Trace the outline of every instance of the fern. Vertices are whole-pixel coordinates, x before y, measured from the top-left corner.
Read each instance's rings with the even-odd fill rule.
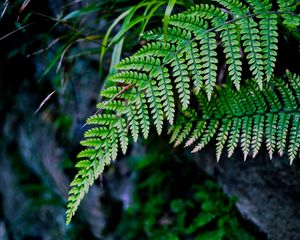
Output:
[[[206,109],[200,105],[199,110],[196,116],[188,117],[182,115],[172,127],[170,134],[173,134],[174,129],[180,128],[187,123],[194,123],[189,133],[185,133],[186,136],[192,135],[192,138],[177,138],[177,145],[186,141],[185,146],[189,146],[193,143],[196,143],[192,152],[196,152],[203,148],[214,135],[216,135],[216,140],[217,160],[219,160],[223,149],[227,141],[228,157],[230,157],[240,141],[242,151],[246,159],[251,149],[253,159],[261,148],[264,137],[270,158],[272,158],[276,148],[281,156],[287,150],[291,165],[295,158],[299,155],[300,139],[299,141],[300,127],[299,120],[300,116],[299,109],[300,105],[300,101],[293,97],[300,90],[300,86],[293,85],[295,81],[299,80],[299,76],[288,74],[289,78],[284,86],[281,80],[275,79],[271,79],[269,83],[265,85],[263,91],[259,91],[257,85],[255,89],[251,82],[244,87],[239,91],[234,92],[225,85],[222,90],[214,95],[210,104],[213,110],[207,115]],[[243,90],[249,93],[248,101],[240,102],[240,108],[236,108],[237,100],[243,96]],[[278,101],[270,101],[269,96],[275,96]],[[252,109],[246,107],[251,102]],[[225,109],[221,114],[217,109]],[[261,105],[265,106],[263,112],[261,108]],[[287,100],[287,94],[291,94]],[[205,120],[203,117],[205,111]],[[201,131],[198,130],[201,125]]]
[[[150,41],[131,57],[122,60],[116,67],[119,72],[107,78],[111,83],[101,94],[105,100],[98,104],[99,112],[88,119],[87,123],[90,127],[81,143],[86,149],[80,152],[78,156],[80,160],[76,166],[80,170],[71,184],[69,195],[66,222],[70,222],[78,207],[80,202],[94,181],[103,172],[104,167],[116,159],[120,150],[126,155],[130,137],[136,142],[141,132],[145,139],[149,133],[152,122],[160,135],[166,119],[170,125],[171,141],[178,145],[185,141],[187,146],[196,144],[192,152],[202,150],[217,134],[217,160],[226,146],[230,157],[233,153],[240,140],[245,159],[252,149],[254,157],[261,147],[264,132],[267,138],[267,148],[271,157],[277,148],[280,155],[287,149],[291,162],[297,156],[300,145],[297,135],[300,130],[298,122],[299,116],[296,110],[299,106],[299,78],[289,74],[289,84],[272,77],[276,60],[277,38],[277,18],[281,15],[270,11],[271,6],[268,0],[262,1],[248,0],[248,6],[238,1],[217,1],[228,10],[224,11],[213,5],[198,5],[185,12],[170,17],[166,35],[164,29],[157,29],[144,34],[144,38]],[[228,68],[228,80],[232,82],[238,91],[225,86],[216,93],[217,78],[218,48],[223,50]],[[284,10],[283,23],[294,28],[299,25],[298,16],[293,13],[295,9],[292,3],[285,4],[278,0],[280,10]],[[241,85],[242,73],[242,60],[240,49],[244,50],[255,83],[248,81],[246,86]],[[191,102],[195,95],[198,102],[200,111],[191,109]],[[218,36],[222,44],[218,45]],[[282,100],[277,97],[279,92]]]

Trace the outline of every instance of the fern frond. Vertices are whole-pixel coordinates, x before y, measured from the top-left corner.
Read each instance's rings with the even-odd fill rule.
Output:
[[[170,76],[168,72],[168,69],[164,67],[165,68],[157,68],[152,71],[150,76],[157,79],[158,83],[158,91],[160,92],[160,96],[162,101],[162,105],[166,114],[168,120],[170,124],[173,124],[175,109],[174,99],[173,94]]]
[[[186,141],[185,146],[195,145],[192,152],[200,150],[217,135],[217,159],[221,157],[222,150],[227,143],[228,154],[230,157],[240,142],[245,159],[252,149],[254,157],[261,147],[264,134],[266,136],[267,148],[271,158],[277,149],[281,156],[287,149],[291,163],[298,153],[300,144],[297,136],[300,128],[298,111],[300,96],[299,77],[290,76],[288,82],[272,79],[277,53],[277,23],[281,14],[269,11],[277,6],[270,6],[269,1],[249,0],[243,2],[236,0],[218,0],[226,9],[219,8],[214,5],[198,5],[185,12],[171,16],[167,33],[161,29],[154,30],[144,34],[147,43],[132,56],[121,61],[116,67],[119,72],[108,77],[110,84],[101,93],[103,100],[98,105],[98,112],[87,120],[89,128],[85,134],[85,139],[80,143],[86,148],[77,156],[80,160],[77,166],[79,171],[71,185],[68,202],[67,223],[69,223],[83,197],[95,180],[103,171],[105,165],[116,159],[120,149],[125,155],[131,138],[137,142],[140,133],[147,139],[151,124],[155,126],[157,133],[161,134],[166,119],[171,126],[171,141],[176,146]],[[299,26],[299,16],[295,14],[295,2],[278,0],[279,10],[283,12],[284,23],[291,28]],[[217,69],[219,49],[223,51],[226,61],[229,84],[215,91],[217,83]],[[242,73],[242,60],[240,52],[246,52],[246,59],[256,83],[249,80],[246,86],[241,85]],[[196,112],[190,109],[195,97],[200,102]],[[239,92],[229,88],[231,81]]]
[[[291,165],[293,161],[296,157],[299,152],[300,142],[299,133],[300,135],[300,115],[299,113],[295,113],[293,116],[292,121],[292,125],[290,133],[290,139],[288,149],[288,153],[290,161],[290,163]]]
[[[86,193],[88,192],[89,188],[93,183],[95,179],[97,179],[104,169],[104,164],[102,161],[98,161],[98,159],[94,158],[96,160],[92,161],[85,159],[87,160],[81,160],[79,165],[76,166],[80,169],[78,173],[73,180],[70,185],[72,187],[69,193],[69,195],[66,216],[66,222],[69,223],[74,215],[81,201]]]
[[[144,46],[137,52],[136,52],[134,56],[141,57],[145,57],[149,56],[156,57],[163,57],[167,55],[171,52],[171,53],[176,51],[175,46],[169,43],[159,42],[151,42],[153,43],[149,43]]]
[[[217,161],[219,161],[226,141],[227,140],[230,129],[232,122],[232,120],[230,119],[226,119],[222,121],[222,126],[221,124],[220,130],[216,138],[217,142],[216,147],[216,155]]]
[[[268,114],[267,116],[266,131],[265,129],[266,135],[266,144],[269,154],[271,160],[276,147],[276,136],[278,120],[278,115],[276,114]]]
[[[215,27],[225,22],[228,18],[228,14],[223,11],[219,8],[214,6],[215,5],[201,4],[200,5],[192,6],[188,11],[187,9],[186,14],[193,16],[197,16],[201,19],[204,19],[208,21],[211,21],[213,26],[215,26]]]
[[[174,26],[180,28],[187,30],[195,35],[197,39],[200,39],[200,35],[203,34],[208,27],[208,23],[201,18],[197,15],[185,14],[179,14],[171,17],[169,24]]]
[[[248,0],[249,4],[253,7],[255,13],[260,20],[259,24],[261,39],[261,44],[263,56],[265,72],[268,82],[271,77],[273,77],[273,73],[275,65],[277,53],[278,34],[277,31],[277,14],[265,14],[270,11],[273,5],[267,0],[262,1],[258,0]]]
[[[148,76],[144,73],[139,73],[132,71],[124,71],[119,73],[118,73],[109,77],[109,80],[113,82],[119,83],[132,84],[139,84],[140,87],[148,81]]]
[[[203,81],[205,81],[205,87],[208,98],[210,101],[215,85],[216,85],[217,73],[217,67],[218,59],[216,58],[217,54],[215,50],[216,50],[217,47],[215,37],[215,33],[210,32],[203,37],[200,42],[201,46],[200,49],[200,53],[202,65]]]
[[[261,147],[264,129],[265,119],[264,115],[260,115],[260,114],[254,116],[253,127],[253,131],[251,145],[253,152],[253,159],[258,154],[260,147]]]
[[[140,122],[140,126],[142,130],[143,136],[146,140],[148,136],[150,129],[150,123],[149,116],[148,107],[146,103],[146,99],[145,94],[141,93],[137,93],[138,100],[137,115],[139,116]]]
[[[183,109],[185,109],[189,106],[190,96],[190,87],[189,85],[190,79],[188,76],[187,65],[185,64],[185,60],[182,55],[183,54],[179,54],[175,56],[174,61],[172,61],[171,65],[173,68],[173,74],[172,74],[175,79],[174,81],[178,92],[179,98],[181,102]]]
[[[105,125],[103,126],[108,126],[112,124],[112,122],[114,122],[116,118],[114,114],[97,114],[92,116],[87,119],[87,124],[92,125],[96,125],[100,126]]]
[[[174,147],[175,147],[181,144],[184,140],[190,133],[192,129],[193,125],[191,122],[187,122],[189,123],[186,123],[184,127],[181,131],[181,132],[176,139],[176,141],[174,145]]]
[[[97,127],[90,129],[85,132],[84,137],[87,138],[100,137],[104,138],[108,135],[109,131],[107,127]]]
[[[118,133],[120,144],[123,154],[126,154],[128,145],[128,131],[126,126],[126,122],[124,118],[119,118],[117,124]]]
[[[241,28],[241,32],[242,37],[241,38],[243,42],[244,50],[247,55],[248,63],[249,61],[250,68],[256,81],[262,90],[263,78],[263,69],[262,52],[260,40],[259,32],[257,28],[258,25],[251,16],[247,18],[242,18],[236,22]],[[239,1],[233,0],[217,0],[219,3],[227,8],[239,17],[247,14],[248,8]]]
[[[149,72],[154,68],[161,66],[161,62],[159,58],[155,58],[151,56],[142,57],[138,57],[134,56],[133,57],[122,59],[119,64],[115,66],[116,69],[121,70],[135,70]]]
[[[123,113],[127,111],[126,106],[126,105],[123,101],[119,100],[110,100],[108,101],[99,103],[98,105],[97,103],[97,108],[101,109],[102,108],[105,106],[106,109],[109,110],[113,111],[117,111],[121,113]]]
[[[185,121],[181,118],[180,122],[193,122],[194,130],[190,130],[193,136],[186,136],[186,147],[196,143],[192,152],[200,151],[216,134],[216,150],[217,160],[219,160],[226,142],[227,144],[228,158],[232,155],[240,140],[240,144],[245,160],[252,149],[252,157],[254,158],[261,148],[265,136],[266,147],[271,159],[277,148],[280,155],[287,151],[291,163],[296,158],[300,151],[300,141],[298,137],[300,133],[300,115],[299,111],[300,107],[300,102],[293,97],[294,95],[291,85],[293,80],[287,80],[287,84],[283,84],[283,80],[271,79],[269,84],[265,85],[262,92],[258,90],[258,86],[254,86],[250,83],[239,91],[228,90],[228,86],[224,86],[218,93],[214,95],[210,104],[217,106],[211,108],[209,115],[203,115],[207,110],[206,106],[200,103],[199,105],[201,113],[192,118],[185,117]],[[178,133],[173,140],[176,141],[182,131],[180,124],[177,123]],[[240,101],[247,92],[249,98],[245,101]],[[274,92],[278,93],[279,97],[274,102]],[[244,107],[250,103],[252,103],[250,108]],[[219,121],[222,124],[218,130]],[[219,112],[220,107],[225,111]],[[183,141],[181,136],[179,142]],[[297,78],[294,75],[293,79]]]
[[[282,105],[276,93],[273,91],[264,90],[263,93],[264,95],[267,100],[268,104],[270,107],[270,111],[273,112],[278,112],[282,107]]]
[[[154,124],[159,135],[161,134],[163,125],[163,119],[164,119],[162,107],[160,92],[159,92],[154,80],[151,80],[148,84],[147,86],[146,95],[149,105],[151,109],[151,113],[153,117],[154,123]]]
[[[263,83],[263,63],[262,56],[261,52],[262,52],[260,41],[259,42],[260,38],[258,34],[259,32],[257,28],[257,23],[252,19],[242,19],[240,22],[242,38],[243,44],[245,48],[245,53],[246,51],[248,61],[250,65],[250,69],[252,72],[254,76],[256,81],[261,89],[262,89]]]
[[[241,1],[237,0],[214,0],[219,3],[232,12],[238,15],[238,16],[242,16],[246,14],[247,14],[248,10],[247,8]]]
[[[296,96],[299,102],[300,100],[300,76],[295,74],[293,74],[288,71],[287,72],[287,76],[289,80],[289,82],[296,94]]]
[[[241,140],[241,145],[242,151],[244,155],[244,161],[245,161],[248,155],[250,149],[252,134],[253,118],[246,116],[243,119],[242,129]]]
[[[234,118],[233,121],[232,127],[230,133],[228,143],[228,157],[230,158],[232,155],[234,151],[237,146],[239,138],[241,125],[241,119],[239,118]]]
[[[137,142],[139,134],[140,127],[139,126],[139,115],[136,113],[140,110],[138,108],[139,106],[135,104],[132,105],[134,106],[129,106],[128,117],[128,122],[132,137],[133,137],[134,142]]]
[[[156,29],[145,33],[143,36],[144,39],[148,41],[165,41],[171,43],[185,43],[190,40],[192,35],[191,32],[184,29],[173,27],[174,28],[169,28],[167,32],[167,35],[164,39],[164,30],[161,28]]]
[[[277,130],[277,146],[279,155],[282,156],[286,147],[286,143],[288,132],[290,121],[291,115],[289,114],[283,113],[279,113],[279,120]]]
[[[279,11],[280,11],[284,13],[282,16],[284,19],[283,23],[290,29],[292,30],[297,28],[300,24],[300,15],[298,14],[292,14],[295,13],[297,6],[297,1],[291,0],[277,0],[279,7]]]
[[[242,72],[242,66],[240,50],[237,34],[236,25],[234,24],[229,24],[224,26],[221,33],[221,37],[224,48],[224,52],[227,60],[226,62],[228,65],[228,72],[230,76],[232,81],[237,89],[238,90],[240,89],[240,85]]]
[[[120,98],[131,99],[135,97],[135,95],[130,91],[123,91],[123,88],[119,86],[111,86],[109,87],[108,87],[101,92],[101,96],[106,98],[108,99],[112,99],[116,96],[118,96]]]
[[[205,147],[212,138],[216,132],[217,128],[219,124],[219,121],[217,120],[214,120],[210,121],[207,127],[204,131],[204,133],[201,137],[198,143],[194,149],[193,148],[192,153],[199,151]]]
[[[297,104],[296,99],[293,94],[292,90],[288,85],[288,83],[286,83],[281,79],[277,79],[275,85],[276,83],[276,86],[281,93],[281,94],[283,101],[284,109],[288,111],[293,110],[294,110],[297,108]]]
[[[203,75],[202,68],[202,63],[200,58],[199,47],[197,43],[193,42],[187,46],[184,50],[185,54],[185,58],[189,60],[186,62],[187,66],[187,69],[190,73],[192,81],[193,79],[194,87],[198,93],[203,86],[203,82],[202,75]]]
[[[192,135],[187,142],[186,141],[185,147],[192,145],[202,134],[206,128],[206,126],[207,122],[205,121],[199,121],[196,126],[192,134]]]
[[[175,142],[178,137],[180,134],[180,132],[183,126],[181,125],[183,124],[177,124],[172,126],[171,126],[168,132],[169,134],[172,133],[171,137],[170,135],[170,139],[169,143],[171,143]]]

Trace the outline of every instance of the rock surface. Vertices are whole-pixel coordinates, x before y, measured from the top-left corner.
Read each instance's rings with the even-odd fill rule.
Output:
[[[204,156],[198,154],[197,161],[199,164],[200,168],[215,178],[226,193],[230,196],[236,196],[238,199],[236,205],[242,215],[256,226],[259,232],[261,232],[262,239],[279,240],[283,239],[288,240],[296,240],[300,239],[300,174],[297,159],[290,167],[289,160],[285,157],[274,157],[270,160],[268,154],[261,154],[254,159],[250,158],[244,163],[242,153],[236,153],[232,159],[222,159],[218,165],[210,153]]]

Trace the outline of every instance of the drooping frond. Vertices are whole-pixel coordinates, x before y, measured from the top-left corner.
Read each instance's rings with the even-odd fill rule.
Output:
[[[264,85],[263,91],[259,91],[258,87],[250,83],[238,91],[231,90],[226,86],[213,96],[210,103],[212,110],[208,114],[206,108],[199,104],[199,111],[197,116],[189,117],[181,115],[172,127],[174,129],[181,129],[184,124],[193,123],[193,127],[189,127],[190,134],[183,138],[179,137],[183,130],[179,130],[177,137],[173,138],[173,142],[181,143],[186,142],[185,146],[195,145],[192,152],[200,151],[215,135],[216,139],[216,148],[217,160],[219,160],[226,145],[229,158],[238,145],[239,141],[245,160],[251,150],[253,159],[257,155],[265,138],[266,148],[271,159],[276,151],[281,155],[287,151],[291,164],[296,157],[299,156],[300,144],[299,136],[300,132],[300,102],[298,96],[300,90],[299,77],[288,73],[288,79],[286,83],[281,79],[271,79],[269,84]],[[248,99],[240,100],[245,97],[244,92],[248,92]],[[224,109],[221,113],[216,109]],[[173,129],[169,132],[173,135]],[[246,107],[251,104],[251,107]]]
[[[260,20],[259,23],[261,42],[262,54],[262,58],[264,63],[264,67],[266,72],[267,81],[272,77],[275,65],[277,53],[278,34],[277,31],[277,15],[268,13],[271,9],[272,5],[268,1],[252,0],[248,0],[248,1],[254,12]]]
[[[219,0],[219,4],[224,5],[224,10],[213,5],[198,5],[185,12],[171,16],[168,22],[169,28],[166,35],[163,29],[154,30],[144,34],[147,43],[132,56],[121,61],[116,67],[119,72],[109,77],[110,85],[100,93],[104,100],[98,104],[99,113],[87,119],[88,129],[82,144],[85,148],[77,157],[81,160],[77,165],[79,171],[71,185],[68,202],[67,223],[69,223],[83,197],[96,178],[103,172],[104,167],[116,159],[120,150],[125,154],[131,137],[137,142],[139,135],[148,136],[152,123],[159,135],[162,132],[165,120],[173,127],[171,141],[177,146],[186,139],[186,145],[197,143],[193,151],[201,150],[217,133],[217,154],[219,159],[223,148],[227,148],[230,156],[240,141],[245,157],[252,151],[256,154],[261,145],[264,132],[268,137],[267,147],[271,156],[277,148],[281,155],[286,148],[286,141],[289,140],[288,147],[291,162],[298,152],[299,144],[297,136],[299,129],[297,122],[298,117],[292,114],[298,106],[299,96],[299,81],[291,77],[289,83],[291,87],[283,82],[271,81],[276,59],[277,39],[277,21],[282,15],[286,26],[296,28],[299,24],[298,17],[292,12],[296,10],[292,1],[285,2],[278,0],[278,5],[282,14],[271,11],[270,1],[247,0],[247,5],[238,0]],[[217,94],[215,90],[217,82],[219,55],[221,51],[225,55],[228,75],[227,79],[240,91],[224,88]],[[252,73],[254,81],[243,88],[241,83],[242,75],[242,52],[246,54],[246,61],[249,68],[244,70]],[[202,113],[200,117],[191,108],[195,91]],[[180,113],[184,119],[189,118],[194,120],[178,127],[174,122]],[[292,131],[290,136],[286,133],[292,123]],[[282,101],[278,100],[277,91],[281,94]],[[296,98],[289,94],[296,92]],[[271,92],[273,87],[277,92]],[[276,126],[276,133],[272,130]],[[278,117],[271,116],[277,113]]]
[[[237,20],[236,24],[240,27],[241,31],[241,38],[249,65],[254,77],[258,84],[261,90],[263,83],[263,66],[262,53],[261,44],[257,22],[251,17],[243,18]],[[238,16],[243,16],[247,14],[248,8],[239,1],[233,0],[218,0],[218,2],[227,8],[231,11]]]

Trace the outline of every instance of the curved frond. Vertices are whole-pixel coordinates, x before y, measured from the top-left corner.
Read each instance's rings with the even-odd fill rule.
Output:
[[[119,72],[108,77],[110,83],[101,93],[103,100],[97,106],[99,110],[87,120],[88,129],[85,134],[85,139],[80,143],[86,148],[77,156],[80,160],[77,165],[79,171],[71,185],[68,202],[67,223],[69,223],[83,197],[95,180],[103,171],[105,166],[117,158],[119,152],[126,154],[131,137],[136,141],[141,133],[147,139],[152,123],[160,135],[162,132],[165,120],[171,125],[170,134],[172,134],[171,141],[176,146],[185,141],[186,146],[194,145],[193,152],[201,150],[217,135],[217,159],[219,160],[223,149],[226,145],[230,157],[240,143],[245,159],[251,151],[255,157],[261,147],[265,134],[267,147],[271,158],[276,151],[281,155],[287,150],[291,163],[298,154],[300,143],[297,137],[300,130],[298,113],[300,96],[299,77],[288,74],[289,81],[274,80],[273,76],[277,53],[278,33],[277,24],[283,17],[283,23],[291,29],[299,27],[299,16],[295,14],[295,1],[277,0],[280,14],[273,10],[278,6],[272,6],[271,1],[249,0],[245,1],[231,0],[217,0],[225,8],[220,8],[213,4],[203,4],[195,6],[184,12],[171,16],[168,22],[169,28],[152,30],[144,34],[144,38],[147,42],[132,56],[123,60],[116,66]],[[220,88],[221,82],[218,82],[218,63],[220,63],[220,51],[226,59],[227,86]],[[253,79],[242,84],[244,70],[253,74]],[[196,98],[199,104],[196,110],[192,108]],[[232,83],[238,91],[230,89]],[[241,68],[248,65],[249,70]],[[242,58],[244,52],[247,59]]]
[[[253,158],[257,155],[262,146],[265,138],[265,144],[271,159],[276,151],[282,156],[287,151],[291,164],[300,152],[300,139],[299,141],[300,127],[299,121],[300,119],[300,101],[294,97],[293,88],[298,89],[292,79],[298,79],[297,75],[293,75],[288,78],[287,83],[283,84],[283,80],[273,79],[261,91],[250,83],[239,91],[232,91],[226,86],[219,90],[218,94],[214,94],[210,105],[216,105],[210,108],[209,114],[204,114],[207,110],[207,106],[199,103],[200,112],[196,117],[190,118],[181,116],[180,122],[193,122],[193,126],[191,131],[189,125],[190,137],[184,133],[186,143],[185,147],[195,144],[192,152],[199,151],[212,140],[215,135],[216,139],[216,150],[217,160],[219,160],[226,142],[227,146],[228,157],[230,157],[239,144],[239,141],[245,160],[250,152]],[[179,134],[172,138],[174,142],[182,132],[181,125],[175,122]],[[242,97],[245,97],[245,92],[250,93],[245,101],[241,101]],[[278,92],[278,96],[275,102],[276,96],[274,92]],[[252,105],[248,109],[246,105]],[[222,112],[217,110],[223,108]],[[181,136],[179,142],[183,141]]]

